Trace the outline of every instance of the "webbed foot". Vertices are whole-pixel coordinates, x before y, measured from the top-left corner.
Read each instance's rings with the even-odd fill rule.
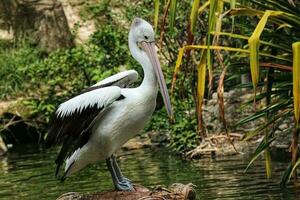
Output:
[[[132,186],[131,182],[128,181],[124,179],[120,182],[115,183],[116,190],[123,191],[134,191],[133,184]]]
[[[123,176],[120,178],[121,182],[125,182],[123,181],[131,183],[133,182],[129,179]]]

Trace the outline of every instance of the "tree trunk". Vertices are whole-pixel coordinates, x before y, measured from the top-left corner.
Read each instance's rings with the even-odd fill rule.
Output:
[[[61,3],[57,0],[6,0],[0,2],[0,28],[8,30],[12,29],[14,34],[14,39],[18,44],[24,40],[29,40],[30,43],[36,45],[42,49],[48,52],[52,51],[59,48],[65,48],[72,47],[74,44],[72,35],[70,31],[64,11]]]

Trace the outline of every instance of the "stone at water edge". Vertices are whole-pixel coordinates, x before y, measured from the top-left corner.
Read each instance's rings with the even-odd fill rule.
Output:
[[[118,191],[105,191],[97,193],[91,194],[83,194],[72,192],[66,193],[60,196],[57,200],[104,200],[102,199],[109,200],[148,200],[146,199],[157,200],[165,199],[172,200],[196,200],[196,194],[194,188],[195,187],[192,183],[185,185],[180,183],[176,183],[171,185],[169,189],[159,186],[152,190],[149,189],[143,186],[138,185],[134,185],[135,191],[130,192]]]
[[[1,136],[0,137],[0,156],[2,156],[6,154],[7,150],[7,148]]]

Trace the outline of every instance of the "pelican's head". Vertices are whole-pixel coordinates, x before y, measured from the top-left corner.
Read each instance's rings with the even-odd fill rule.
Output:
[[[133,40],[134,43],[136,43],[149,59],[154,70],[157,78],[166,108],[168,114],[171,120],[173,120],[173,113],[168,92],[163,74],[158,58],[155,47],[155,34],[151,25],[146,21],[140,18],[135,18],[132,24],[129,37]]]
[[[144,42],[154,42],[155,40],[155,34],[153,29],[151,25],[146,21],[140,18],[135,18],[133,22],[131,27],[131,31],[132,35],[135,40],[135,42],[139,43]]]

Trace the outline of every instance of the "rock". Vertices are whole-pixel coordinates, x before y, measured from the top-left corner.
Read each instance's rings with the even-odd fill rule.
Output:
[[[80,15],[80,9],[85,2],[83,1],[65,0],[61,0],[63,7],[67,20],[70,29],[74,31],[73,33],[75,36],[75,43],[77,44],[81,44],[87,41],[88,41],[89,37],[96,31],[96,27],[94,21],[89,19],[85,19],[83,20]]]
[[[288,128],[288,124],[286,123],[282,123],[281,126],[280,124],[278,128],[283,131],[284,130]]]
[[[12,30],[14,38],[16,42],[21,41],[25,39],[29,39],[31,43],[35,44],[45,51],[50,52],[59,48],[68,48],[74,46],[73,38],[68,25],[67,21],[61,2],[57,0],[11,0],[4,1],[0,1],[0,19],[6,23],[6,30]]]
[[[17,100],[13,100],[15,101],[0,101],[0,115],[3,115],[3,113],[8,112],[9,108],[17,104]]]
[[[170,189],[165,188],[161,186],[159,186],[152,190],[140,185],[134,185],[135,191],[130,192],[120,191],[105,191],[97,193],[91,194],[83,194],[71,192],[64,194],[57,198],[57,200],[103,200],[101,199],[110,200],[159,200],[164,199],[173,200],[192,200],[196,199],[196,193],[194,189],[195,186],[191,183],[186,185],[180,183],[176,183],[171,185]]]
[[[217,99],[217,95],[218,96],[216,92],[212,94],[212,99]]]
[[[7,152],[7,148],[1,136],[0,137],[0,156],[2,156],[6,154]]]
[[[137,137],[130,139],[122,148],[122,149],[127,150],[132,150],[146,148],[151,146],[151,142],[149,138],[146,138]]]
[[[154,146],[159,146],[163,144],[166,144],[169,140],[169,133],[167,132],[156,132],[153,131],[149,132],[140,136],[138,136],[129,140],[125,145],[123,145],[122,149],[127,150],[133,150],[137,149],[148,148]]]
[[[253,130],[264,122],[263,120],[256,120],[237,127],[234,126],[238,121],[246,117],[253,115],[256,111],[252,105],[244,105],[245,102],[250,100],[253,95],[252,90],[233,89],[229,91],[224,93],[225,117],[227,124],[228,132],[238,132],[245,133]],[[224,126],[220,118],[219,105],[217,101],[217,94],[216,92],[212,94],[212,99],[205,100],[205,104],[203,106],[203,119],[207,130],[209,130],[209,133],[216,134],[221,134],[225,131]]]
[[[233,97],[231,96],[235,93],[232,91],[231,93],[227,92],[224,92],[223,95],[224,98],[228,98]]]
[[[163,144],[168,142],[169,140],[169,133],[167,132],[161,132],[151,131],[153,132],[149,132],[148,135],[150,137],[151,143],[158,144]]]
[[[243,154],[253,150],[257,147],[258,143],[257,141],[252,141],[246,142],[242,140],[240,139],[242,139],[244,135],[239,133],[229,133],[229,137],[227,134],[215,134],[207,137],[195,148],[189,151],[184,154],[185,157],[191,159],[195,159],[208,158],[206,157],[213,158],[223,156],[227,156],[239,154]]]

